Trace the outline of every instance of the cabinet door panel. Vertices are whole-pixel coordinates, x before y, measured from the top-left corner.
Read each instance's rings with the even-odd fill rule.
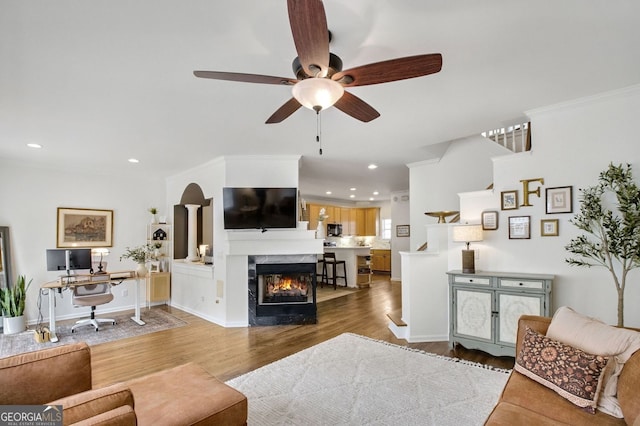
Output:
[[[478,291],[466,289],[455,288],[457,305],[455,308],[456,334],[469,336],[490,341],[492,340],[492,305],[493,293],[485,291]]]
[[[497,336],[497,342],[515,345],[517,334],[518,320],[521,315],[543,315],[543,295],[530,295],[516,294],[498,293],[498,308],[499,316]]]

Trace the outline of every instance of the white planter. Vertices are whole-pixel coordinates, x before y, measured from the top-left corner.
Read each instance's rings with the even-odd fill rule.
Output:
[[[137,268],[136,271],[137,276],[143,278],[141,277],[146,277],[148,270],[145,263],[139,263]]]
[[[3,317],[3,334],[16,334],[22,332],[26,330],[26,317],[24,315],[16,317]]]

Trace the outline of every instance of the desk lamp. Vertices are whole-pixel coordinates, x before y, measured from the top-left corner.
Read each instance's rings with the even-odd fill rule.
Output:
[[[110,253],[108,249],[104,248],[98,248],[92,250],[92,254],[96,255],[100,254],[100,259],[98,267],[98,271],[94,272],[94,274],[106,274],[107,272],[103,270],[103,256],[105,256],[109,254]]]
[[[470,250],[469,247],[470,242],[475,242],[482,241],[483,237],[481,225],[472,225],[467,224],[463,225],[458,225],[453,227],[453,242],[462,242],[466,243],[466,250],[462,250],[462,269],[463,273],[475,273],[475,269],[474,250]]]

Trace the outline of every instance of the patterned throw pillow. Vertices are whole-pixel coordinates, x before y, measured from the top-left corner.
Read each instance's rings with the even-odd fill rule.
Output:
[[[569,401],[594,415],[602,379],[602,373],[607,364],[608,357],[590,354],[542,335],[527,326],[521,350],[516,359],[515,370],[541,384],[551,389]]]

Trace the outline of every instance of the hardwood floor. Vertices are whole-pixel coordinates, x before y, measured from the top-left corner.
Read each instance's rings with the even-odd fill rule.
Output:
[[[133,378],[188,362],[198,363],[219,379],[225,381],[346,332],[350,332],[433,353],[459,358],[503,368],[512,368],[515,360],[509,357],[494,357],[481,351],[469,350],[459,346],[450,351],[446,342],[408,344],[403,340],[397,339],[388,328],[389,319],[386,314],[400,307],[401,283],[388,281],[388,276],[376,276],[371,287],[340,298],[325,301],[318,304],[318,325],[280,326],[238,328],[224,328],[183,311],[166,306],[156,307],[152,309],[163,309],[188,322],[186,326],[98,345],[92,347],[93,373],[93,386],[101,386]]]

